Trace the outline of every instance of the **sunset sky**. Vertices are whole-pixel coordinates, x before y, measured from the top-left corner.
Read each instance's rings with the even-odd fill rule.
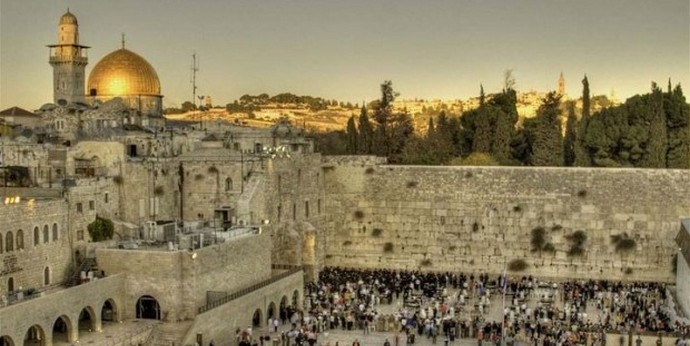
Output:
[[[199,55],[198,94],[211,96],[214,104],[224,105],[246,94],[289,92],[353,102],[378,98],[381,81],[391,80],[401,98],[452,99],[477,96],[480,82],[488,92],[499,91],[505,69],[513,69],[517,91],[556,89],[559,73],[564,72],[568,95],[580,95],[582,76],[587,73],[593,94],[610,94],[613,89],[619,99],[649,91],[650,81],[681,83],[687,92],[690,84],[690,1],[686,0],[484,0],[443,0],[433,1],[385,0],[311,1],[146,0],[95,1],[91,0],[0,0],[0,109],[17,106],[32,110],[52,101],[52,73],[45,45],[56,43],[58,20],[68,7],[79,19],[80,43],[90,46],[88,72],[106,54],[120,47],[121,33],[125,32],[127,48],[146,58],[159,73],[166,108],[191,99],[190,67],[193,51]]]

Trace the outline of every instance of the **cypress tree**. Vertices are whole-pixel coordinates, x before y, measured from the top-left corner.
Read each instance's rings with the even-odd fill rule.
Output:
[[[491,123],[491,114],[487,106],[483,106],[477,109],[476,116],[475,130],[474,132],[472,146],[472,151],[475,152],[491,153],[492,132]]]
[[[502,163],[508,162],[511,158],[511,148],[510,144],[511,140],[515,135],[515,125],[518,119],[517,109],[516,104],[517,100],[516,93],[513,89],[508,89],[492,98],[490,103],[493,107],[493,116],[491,117],[494,121],[493,125],[492,148],[493,157]]]
[[[650,101],[651,111],[651,116],[649,126],[649,139],[647,145],[647,154],[642,163],[642,167],[659,168],[666,168],[667,141],[668,143],[667,132],[666,115],[663,108],[663,95],[661,90],[656,83],[652,83],[652,92]]]
[[[562,133],[560,117],[560,96],[553,92],[547,94],[537,112],[533,138],[534,140],[532,147],[531,164],[535,166],[561,166],[563,163],[563,152]]]
[[[347,153],[353,155],[358,153],[357,147],[358,137],[358,133],[355,124],[355,118],[352,114],[347,123],[346,133],[347,133]]]
[[[591,166],[592,162],[589,151],[585,145],[584,140],[585,139],[590,119],[590,94],[587,76],[586,75],[582,81],[583,87],[582,106],[583,104],[582,115],[577,125],[577,130],[575,136],[574,153],[575,157],[574,166],[585,167]]]
[[[690,105],[687,104],[680,85],[678,85],[666,96],[668,101],[665,105],[668,124],[668,143],[667,164],[668,168],[682,168],[686,169],[690,168]]]
[[[373,129],[368,116],[366,106],[362,106],[361,111],[359,118],[358,125],[358,140],[357,149],[359,154],[372,154],[373,133]]]
[[[577,121],[573,102],[568,102],[568,116],[566,124],[566,130],[563,147],[564,166],[573,166],[575,159],[575,145],[577,140],[576,135],[576,131]]]

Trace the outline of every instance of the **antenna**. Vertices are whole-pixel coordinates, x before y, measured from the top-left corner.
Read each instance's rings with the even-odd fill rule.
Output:
[[[197,100],[196,93],[197,88],[196,81],[196,74],[199,70],[199,66],[196,55],[195,51],[192,56],[193,58],[191,69],[192,74],[191,79],[193,95],[192,100],[194,107],[198,109],[198,107],[196,107],[196,98]],[[201,121],[201,113],[199,113],[200,129],[202,124]]]

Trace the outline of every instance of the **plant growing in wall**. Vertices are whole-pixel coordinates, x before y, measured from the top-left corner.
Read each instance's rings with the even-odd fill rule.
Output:
[[[360,220],[364,218],[364,212],[360,210],[356,210],[353,214],[355,218],[355,219]]]
[[[563,229],[563,228],[560,224],[556,224],[551,227],[551,230],[555,232],[555,231],[559,231]]]
[[[628,236],[626,232],[619,234],[611,236],[611,241],[614,246],[616,252],[627,252],[632,250],[636,248],[636,241]]]
[[[383,229],[378,228],[374,228],[372,232],[372,236],[375,237],[381,237],[383,233]]]
[[[515,272],[519,272],[523,271],[527,269],[529,265],[528,264],[524,259],[512,259],[507,265],[507,269],[510,271]]]
[[[633,269],[629,267],[628,267],[624,269],[624,273],[627,275],[629,275],[633,274]]]
[[[578,191],[577,194],[578,197],[583,198],[587,196],[587,190],[583,189],[582,189]]]
[[[392,253],[394,248],[394,246],[392,242],[386,242],[383,247],[384,254],[385,253]]]
[[[432,266],[433,262],[429,259],[425,259],[420,262],[420,266],[424,267],[428,267]]]
[[[479,228],[479,224],[476,222],[475,221],[472,225],[472,231],[474,232],[478,232]]]
[[[565,236],[565,238],[569,243],[569,248],[567,252],[566,251],[567,256],[573,257],[580,256],[584,255],[585,251],[585,244],[587,240],[587,234],[582,230],[578,230],[574,232]]]
[[[96,216],[95,220],[87,226],[87,229],[92,241],[97,242],[112,239],[114,228],[113,222],[109,219]]]
[[[124,181],[123,177],[121,175],[117,175],[113,177],[113,182],[117,184],[118,185],[122,185]]]
[[[537,227],[533,229],[532,228],[530,242],[532,249],[530,250],[534,252],[538,251],[542,251],[547,242],[546,239],[546,233],[544,227]]]
[[[164,191],[165,193],[163,186],[156,186],[153,191],[155,196],[160,196],[164,195]]]
[[[197,181],[203,180],[204,179],[204,175],[202,174],[196,174],[194,178]]]
[[[522,207],[520,205],[516,205],[514,206],[513,207],[513,211],[518,213],[522,211]]]
[[[215,174],[219,173],[219,170],[214,166],[210,166],[209,168],[208,166],[207,172],[210,174]]]
[[[343,246],[348,246],[352,245],[352,241],[346,240],[348,241],[344,241],[343,244]]]
[[[373,174],[375,170],[374,169],[373,167],[369,167],[365,169],[365,174]]]
[[[406,185],[408,189],[409,188],[414,188],[418,186],[418,182],[414,181],[408,181]]]

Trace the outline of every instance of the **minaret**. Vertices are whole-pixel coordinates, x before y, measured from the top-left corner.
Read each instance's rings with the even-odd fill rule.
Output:
[[[62,103],[58,100],[64,100],[68,103],[79,102],[85,102],[85,67],[88,62],[85,50],[91,47],[79,45],[79,36],[77,19],[69,10],[61,17],[58,26],[58,43],[53,45],[47,45],[50,49],[49,63],[53,67],[54,89],[54,103]]]
[[[562,72],[561,71],[558,83],[558,95],[560,96],[564,96],[565,94],[565,82],[564,77]]]

